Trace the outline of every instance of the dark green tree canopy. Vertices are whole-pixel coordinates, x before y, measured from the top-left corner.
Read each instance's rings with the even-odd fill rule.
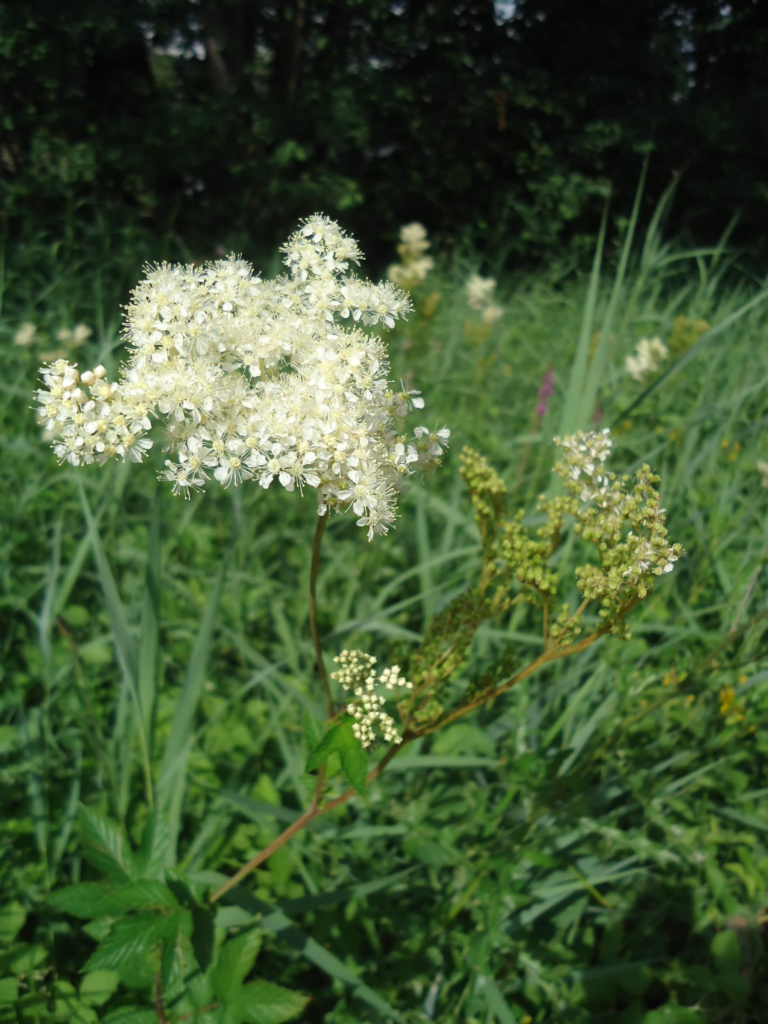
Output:
[[[653,148],[649,197],[656,197],[674,175],[684,172],[676,228],[705,241],[719,234],[734,211],[742,208],[741,242],[756,242],[768,229],[765,113],[768,97],[768,8],[756,0],[575,4],[567,0],[318,0],[128,0],[116,5],[84,0],[63,4],[39,0],[0,10],[0,167],[5,204],[12,224],[56,223],[66,209],[107,211],[118,223],[137,218],[213,247],[231,231],[273,243],[297,216],[322,208],[370,239],[391,238],[398,224],[416,217],[448,238],[468,233],[513,255],[548,255],[594,229],[608,181],[620,200],[632,196],[644,151]]]

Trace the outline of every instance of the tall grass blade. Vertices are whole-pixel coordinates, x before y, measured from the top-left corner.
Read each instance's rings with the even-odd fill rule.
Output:
[[[583,399],[593,325],[601,274],[601,268],[608,222],[609,198],[606,200],[594,255],[589,287],[583,311],[581,328],[575,356],[570,372],[568,385],[560,423],[560,434],[564,435],[574,432],[581,425]]]
[[[86,521],[88,534],[100,584],[106,603],[124,683],[120,704],[125,707],[129,697],[133,700],[134,713],[141,749],[146,795],[150,808],[154,804],[148,740],[137,684],[138,662],[135,646],[130,632],[126,613],[93,515],[82,482],[78,480],[81,503]],[[119,790],[121,794],[121,805],[125,805],[127,789],[127,775],[131,771],[130,738],[126,741],[121,726],[117,731],[116,740],[123,748],[120,763]],[[122,726],[119,712],[117,722]]]
[[[171,726],[171,730],[164,752],[158,786],[158,796],[161,807],[165,813],[169,814],[172,840],[171,846],[175,850],[180,824],[182,803],[186,784],[186,766],[193,739],[195,713],[203,691],[218,612],[224,577],[229,558],[217,573],[188,665],[184,685]]]
[[[614,322],[624,290],[624,282],[638,220],[643,191],[648,168],[648,157],[645,158],[632,210],[623,245],[607,311],[600,332],[597,346],[589,365],[582,396],[578,429],[585,429],[589,426],[596,408],[598,392],[601,385],[607,360],[609,343]]]

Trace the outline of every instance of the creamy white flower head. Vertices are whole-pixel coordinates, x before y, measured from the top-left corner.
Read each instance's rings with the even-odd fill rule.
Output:
[[[394,284],[407,290],[413,289],[426,278],[434,266],[434,260],[429,256],[424,255],[431,244],[428,240],[425,227],[417,222],[402,226],[400,233],[400,244],[396,247],[402,263],[391,265],[387,271],[388,280]]]
[[[32,322],[26,321],[21,324],[14,335],[13,342],[15,346],[25,347],[29,346],[35,339],[37,332],[37,326]]]
[[[478,310],[482,310],[490,304],[496,287],[496,281],[492,278],[485,278],[476,274],[470,277],[467,282],[467,304],[472,308]]]
[[[651,339],[641,338],[636,347],[636,354],[628,356],[625,361],[625,368],[627,372],[633,379],[641,381],[646,374],[654,372],[658,369],[658,363],[668,357],[668,348],[658,336]]]
[[[318,214],[304,221],[282,250],[291,275],[265,282],[248,263],[234,256],[201,267],[164,264],[147,268],[126,309],[124,331],[130,354],[116,382],[108,382],[103,366],[80,374],[76,366],[63,359],[41,368],[44,387],[38,392],[41,419],[53,436],[57,458],[75,465],[103,462],[116,456],[141,462],[152,444],[147,435],[156,420],[164,420],[168,458],[162,476],[172,483],[174,492],[186,495],[213,482],[228,488],[252,479],[266,489],[274,483],[290,491],[317,490],[320,512],[353,510],[370,536],[385,533],[395,520],[397,495],[413,472],[433,467],[447,444],[449,431],[416,428],[410,440],[404,432],[404,417],[424,404],[418,391],[392,390],[384,341],[362,328],[382,324],[389,329],[412,309],[407,295],[391,284],[373,284],[355,277],[348,269],[363,257],[357,244],[330,219]]]

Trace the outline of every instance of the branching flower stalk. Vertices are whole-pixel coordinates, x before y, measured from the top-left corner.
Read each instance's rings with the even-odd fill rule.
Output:
[[[381,775],[397,752],[413,740],[433,734],[483,705],[487,705],[548,664],[580,652],[608,635],[620,640],[629,638],[626,616],[651,593],[657,578],[673,570],[684,549],[669,542],[656,485],[660,482],[646,465],[637,470],[633,481],[605,468],[613,444],[608,430],[555,439],[563,454],[554,471],[565,481],[566,495],[539,499],[537,509],[543,522],[534,532],[525,526],[523,511],[509,518],[505,515],[507,491],[502,480],[481,455],[466,448],[462,455],[462,475],[468,488],[481,541],[482,560],[477,584],[455,599],[431,622],[421,645],[407,661],[404,672],[398,665],[377,675],[372,656],[358,651],[339,654],[337,681],[357,696],[362,711],[358,713],[354,704],[348,708],[357,724],[368,714],[379,714],[384,700],[373,699],[378,684],[408,691],[397,706],[403,730],[365,779],[369,784]],[[505,612],[522,601],[541,609],[543,650],[538,657],[521,667],[514,653],[505,655],[492,670],[468,682],[458,699],[447,708],[448,686],[466,660],[472,640],[481,624]],[[595,549],[595,558],[575,568],[576,583],[584,597],[575,612],[556,602],[561,579],[548,562],[563,539],[567,521],[573,521],[574,532]],[[325,782],[321,768],[312,803],[302,816],[215,892],[210,901],[216,902],[310,822],[346,803],[360,788],[352,786],[337,797],[321,802]],[[371,745],[376,718],[369,718],[368,727],[354,731],[363,746]],[[585,614],[591,605],[597,606],[597,621],[583,637]],[[386,722],[384,738],[391,738],[393,726]]]

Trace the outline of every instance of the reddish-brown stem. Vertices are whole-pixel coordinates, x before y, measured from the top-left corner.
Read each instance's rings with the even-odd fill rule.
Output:
[[[163,1002],[162,977],[160,973],[157,973],[155,981],[155,992],[154,1009],[160,1024],[168,1024],[168,1020],[165,1014]]]
[[[421,730],[405,732],[402,742],[391,747],[372,771],[367,774],[367,783],[371,783],[380,776],[397,752],[414,739],[428,735],[449,724],[478,706],[496,698],[546,664],[586,649],[608,632],[612,626],[606,624],[594,633],[580,641],[566,647],[547,650],[525,668],[490,693],[481,694],[471,702],[458,708],[446,717]],[[210,903],[216,902],[312,821],[344,804],[355,794],[356,790],[350,788],[338,797],[319,807],[319,796],[323,783],[321,770],[310,807],[291,825],[266,848],[245,865],[210,897]],[[619,618],[623,618],[634,606],[638,599],[632,599],[621,611]]]
[[[335,711],[331,694],[329,682],[324,663],[317,621],[316,585],[320,562],[320,555],[322,540],[328,520],[328,512],[318,517],[313,545],[310,574],[309,599],[309,611],[310,629],[315,653],[317,668],[326,702],[329,718],[333,718]]]
[[[218,1009],[220,1004],[216,1003],[212,1003],[201,1007],[200,1008],[189,1013],[183,1014],[178,1017],[177,1020],[179,1022],[192,1019],[201,1014],[213,1010]]]
[[[210,903],[217,901],[244,878],[266,860],[313,820],[342,805],[357,792],[352,787],[338,797],[319,808],[319,792],[322,787],[323,768],[321,769],[311,805],[303,814],[267,847],[246,864],[210,897]],[[415,737],[406,733],[401,744],[393,745],[376,766],[367,776],[367,783],[371,783],[382,773],[399,749]]]

